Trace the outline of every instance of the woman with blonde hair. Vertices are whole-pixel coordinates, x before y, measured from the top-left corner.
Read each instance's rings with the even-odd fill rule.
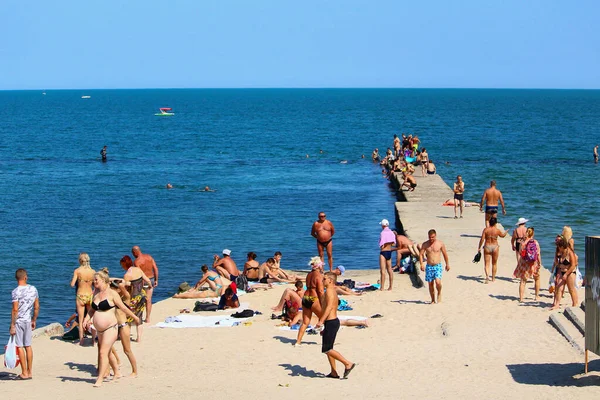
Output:
[[[578,264],[578,257],[572,249],[571,245],[565,236],[557,239],[557,248],[555,264],[556,264],[556,286],[554,292],[554,300],[551,309],[552,310],[560,308],[560,303],[564,293],[565,286],[567,286],[572,300],[572,306],[579,306],[577,289],[576,288],[576,271]]]
[[[118,376],[118,366],[114,357],[110,352],[118,336],[118,322],[115,308],[120,309],[124,314],[132,319],[135,323],[139,324],[140,320],[122,301],[118,293],[110,288],[110,280],[108,271],[105,267],[103,270],[96,273],[93,282],[96,289],[92,301],[90,311],[84,321],[84,327],[88,328],[93,321],[98,337],[98,376],[94,386],[97,387],[101,386],[105,376],[109,373],[109,362],[115,371],[115,377]]]
[[[72,287],[76,287],[76,309],[78,317],[80,345],[83,345],[84,337],[83,320],[85,316],[85,312],[89,312],[93,292],[92,285],[94,278],[95,271],[90,267],[90,256],[86,253],[80,253],[79,258],[79,267],[74,270],[73,276],[70,285]],[[92,345],[95,343],[92,339]]]
[[[573,236],[572,229],[568,226],[564,226],[561,234],[563,238],[564,237],[572,251],[574,252],[574,239],[571,237]]]
[[[535,301],[539,301],[539,291],[540,287],[539,272],[542,264],[540,246],[537,240],[534,239],[534,227],[529,227],[526,232],[526,236],[525,240],[521,246],[521,252],[517,267],[515,270],[513,275],[521,280],[519,287],[519,302],[523,302],[524,293],[526,285],[528,279],[533,278],[535,285]]]

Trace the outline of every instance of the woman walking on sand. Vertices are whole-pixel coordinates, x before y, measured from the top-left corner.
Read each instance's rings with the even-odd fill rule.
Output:
[[[497,219],[492,217],[489,222],[490,226],[484,229],[481,236],[478,247],[478,251],[484,250],[484,260],[485,284],[489,283],[490,262],[492,265],[492,277],[491,281],[494,283],[497,271],[497,262],[499,255],[498,235],[503,238],[508,234],[508,231],[503,232],[496,227]]]
[[[109,371],[109,361],[115,372],[115,379],[119,377],[117,361],[112,354],[111,350],[118,336],[118,320],[114,309],[117,307],[129,317],[138,325],[141,321],[127,306],[125,306],[117,293],[109,287],[110,279],[106,268],[94,275],[94,285],[96,289],[92,302],[91,310],[85,319],[83,325],[86,330],[93,323],[97,331],[98,337],[98,376],[94,386],[98,387],[102,385],[105,376],[107,376]]]
[[[578,295],[576,287],[576,271],[578,264],[578,258],[570,246],[569,241],[564,237],[562,237],[557,240],[557,249],[555,262],[556,268],[556,285],[554,293],[554,300],[551,309],[552,310],[560,308],[560,303],[564,293],[565,286],[567,286],[572,300],[572,306],[578,306],[579,304]]]
[[[519,218],[516,224],[517,228],[513,232],[512,236],[511,241],[512,250],[515,252],[516,256],[517,266],[520,258],[521,247],[526,239],[526,233],[527,229],[526,224],[529,220],[524,218]]]
[[[535,301],[538,301],[540,284],[539,279],[539,271],[541,267],[541,255],[539,243],[534,238],[534,227],[528,227],[526,233],[526,238],[521,248],[521,252],[517,268],[515,270],[513,275],[521,280],[519,288],[519,303],[523,302],[524,293],[527,280],[533,277],[535,284]]]
[[[90,265],[90,256],[86,253],[80,253],[79,258],[79,267],[74,270],[73,276],[70,285],[72,287],[76,287],[76,309],[78,317],[79,331],[79,344],[83,345],[84,334],[83,321],[86,311],[89,311],[92,299],[92,292],[93,294],[92,284],[95,272]],[[92,340],[92,345],[94,344],[94,340]]]

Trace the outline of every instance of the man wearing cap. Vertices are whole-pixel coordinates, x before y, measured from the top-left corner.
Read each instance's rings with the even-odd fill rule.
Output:
[[[222,276],[234,282],[235,282],[240,274],[236,264],[230,256],[232,250],[226,249],[222,250],[223,258],[221,258],[215,254],[214,257],[213,268]]]
[[[512,249],[516,254],[517,266],[520,258],[520,249],[521,245],[525,242],[526,238],[526,234],[527,228],[525,224],[530,220],[520,217],[516,224],[517,228],[513,232],[511,240]]]
[[[325,212],[320,212],[318,215],[318,220],[314,222],[311,231],[311,235],[316,238],[319,257],[324,261],[324,251],[328,252],[327,253],[330,272],[333,268],[332,247],[332,238],[335,232],[333,224],[328,219],[327,221]]]
[[[380,223],[382,230],[380,234],[379,246],[380,248],[379,262],[380,268],[380,290],[384,290],[385,282],[385,274],[387,271],[390,280],[388,290],[392,290],[393,282],[392,259],[392,250],[396,243],[396,236],[394,232],[389,229],[389,222],[387,219],[383,219]]]
[[[507,215],[506,214],[505,206],[502,194],[496,187],[496,181],[492,180],[490,183],[490,187],[484,191],[480,204],[480,211],[483,211],[483,207],[484,201],[486,205],[485,214],[485,223],[486,227],[489,227],[489,221],[492,216],[497,218],[498,208],[498,203],[499,201],[502,207],[502,211],[503,215]]]

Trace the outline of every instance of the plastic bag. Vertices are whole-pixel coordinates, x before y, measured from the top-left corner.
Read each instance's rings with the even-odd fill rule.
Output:
[[[18,354],[16,345],[14,335],[11,335],[9,339],[8,343],[5,347],[5,351],[4,362],[5,367],[9,369],[14,369],[20,364],[20,360]]]
[[[548,289],[551,294],[554,292],[555,288],[555,283],[556,269],[552,272],[549,278],[549,283],[548,281],[549,286]]]
[[[575,285],[576,283],[576,288],[579,289],[582,287],[583,283],[583,278],[581,273],[578,267],[576,267],[576,278]]]

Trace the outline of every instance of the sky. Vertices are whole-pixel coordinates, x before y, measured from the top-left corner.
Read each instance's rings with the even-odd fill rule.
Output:
[[[289,1],[283,0],[126,0],[121,2],[90,0],[2,0],[3,9],[0,18],[0,90],[30,89],[157,88],[380,88],[553,88],[600,89],[600,1],[583,0],[572,1],[546,0],[421,0],[320,0]]]

